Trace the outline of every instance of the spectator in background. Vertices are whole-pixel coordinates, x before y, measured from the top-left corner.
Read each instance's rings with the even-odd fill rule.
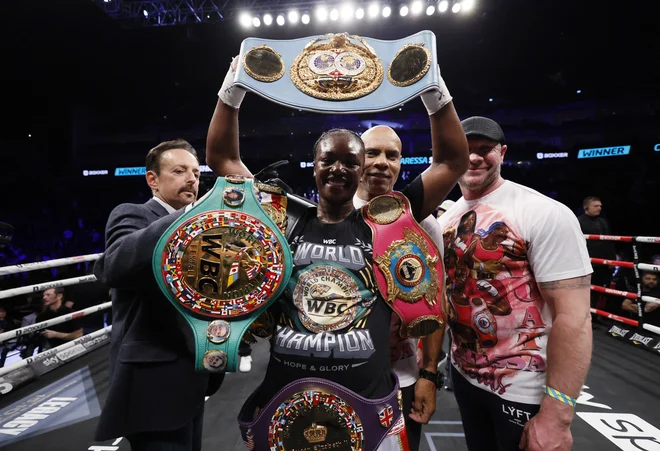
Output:
[[[0,334],[11,330],[15,328],[15,325],[13,321],[9,316],[6,308],[2,305],[0,305]],[[11,342],[8,341],[0,343],[0,367],[4,366],[6,358],[10,350],[16,349],[15,348],[16,339]]]
[[[658,274],[650,272],[646,272],[641,275],[641,292],[642,296],[648,296],[656,298],[660,298],[660,287],[658,287]],[[660,304],[647,302],[642,301],[642,305],[644,322],[650,324],[660,327]],[[636,318],[638,315],[638,307],[636,301],[629,299],[625,299],[622,304],[622,309],[626,312],[630,313],[632,317]]]
[[[78,320],[74,319],[66,322],[54,325],[40,333],[45,340],[41,347],[41,351],[56,347],[62,344],[82,336],[82,328]],[[60,287],[47,289],[43,293],[43,302],[44,310],[36,319],[37,323],[49,320],[72,312],[72,310],[64,305],[64,289]]]
[[[72,301],[74,311],[80,311],[110,301],[110,291],[107,286],[98,281],[86,283],[75,285],[67,289],[67,301]],[[110,313],[108,316],[111,317],[111,310],[109,309],[98,312],[80,318],[81,327],[83,328],[83,336],[101,329],[106,326],[104,317],[106,313]]]
[[[35,350],[43,341],[41,335],[37,332],[23,335],[19,338],[19,346],[23,346],[20,352],[21,359],[24,359],[33,355]],[[21,328],[30,326],[36,323],[37,318],[42,309],[41,303],[35,298],[29,297],[27,306],[30,310],[23,316],[21,323]]]
[[[612,235],[609,223],[601,216],[602,202],[598,197],[590,196],[584,199],[583,204],[584,214],[577,218],[583,234],[606,235]],[[616,260],[616,252],[614,243],[610,241],[587,240],[587,249],[590,257],[603,259]],[[608,287],[612,279],[612,267],[605,265],[598,265],[594,264],[591,282],[594,285]],[[591,307],[596,307],[599,299],[602,295],[599,292],[591,291]],[[617,307],[613,305],[608,305],[608,310],[611,311]],[[611,304],[616,300],[611,300],[607,303]]]

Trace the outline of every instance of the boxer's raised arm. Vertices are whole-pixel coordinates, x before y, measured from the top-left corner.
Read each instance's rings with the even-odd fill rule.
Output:
[[[221,176],[229,174],[234,174],[252,177],[252,173],[243,163],[240,156],[238,120],[239,108],[245,94],[245,90],[233,84],[236,67],[236,59],[234,59],[218,94],[219,99],[211,121],[207,135],[206,152],[206,162],[216,175]]]

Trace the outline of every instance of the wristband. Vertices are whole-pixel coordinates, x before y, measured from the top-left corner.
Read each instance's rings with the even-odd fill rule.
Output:
[[[226,75],[218,95],[222,102],[235,109],[239,108],[242,102],[246,92],[244,88],[234,85],[234,83],[236,72],[231,64],[229,69]]]
[[[433,115],[450,102],[452,98],[442,77],[439,77],[439,87],[421,94],[421,99],[428,112],[429,116]]]
[[[576,407],[576,399],[559,391],[548,386],[545,386],[545,393],[555,399],[559,401],[572,407]]]

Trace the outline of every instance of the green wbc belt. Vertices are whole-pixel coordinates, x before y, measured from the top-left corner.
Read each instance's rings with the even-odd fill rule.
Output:
[[[285,237],[260,204],[255,194],[252,180],[241,176],[229,176],[217,178],[215,186],[203,199],[168,228],[157,244],[152,261],[153,270],[160,289],[190,325],[194,334],[196,351],[196,370],[202,372],[236,371],[238,364],[238,348],[242,337],[250,325],[283,291],[291,274],[292,264],[291,252]]]

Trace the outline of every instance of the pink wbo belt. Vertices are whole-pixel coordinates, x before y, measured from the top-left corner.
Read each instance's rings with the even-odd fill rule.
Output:
[[[362,216],[370,227],[373,234],[373,252],[375,265],[373,269],[380,293],[402,321],[400,332],[401,337],[423,337],[437,330],[446,321],[441,302],[445,279],[443,261],[437,246],[412,216],[409,200],[400,192],[392,192],[373,199],[361,209]]]

